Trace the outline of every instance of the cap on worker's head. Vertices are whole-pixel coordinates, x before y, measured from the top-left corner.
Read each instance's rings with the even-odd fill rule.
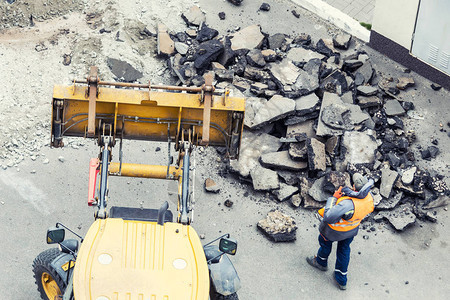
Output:
[[[360,191],[363,186],[368,182],[368,179],[366,177],[359,173],[354,173],[352,178],[353,180],[354,185],[356,190],[359,191]]]

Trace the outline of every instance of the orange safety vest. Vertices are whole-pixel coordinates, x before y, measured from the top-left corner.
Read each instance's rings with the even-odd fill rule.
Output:
[[[372,196],[369,192],[366,197],[362,199],[354,198],[346,196],[340,198],[336,201],[336,205],[340,203],[341,201],[346,200],[351,200],[354,205],[354,212],[352,217],[348,220],[341,219],[340,221],[333,224],[328,224],[330,228],[334,230],[343,232],[344,231],[349,231],[354,229],[359,226],[362,219],[374,210],[374,205]],[[317,212],[323,217],[324,212],[324,207]]]

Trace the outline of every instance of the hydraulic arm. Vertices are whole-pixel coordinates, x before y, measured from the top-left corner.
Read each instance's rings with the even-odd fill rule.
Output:
[[[51,145],[55,147],[63,147],[63,136],[76,136],[97,139],[100,150],[99,158],[91,160],[90,166],[89,193],[88,204],[97,206],[95,218],[107,218],[108,175],[179,180],[178,197],[178,223],[189,224],[189,174],[190,158],[193,148],[199,145],[206,146],[210,145],[225,147],[227,154],[230,158],[238,158],[243,125],[245,103],[243,98],[230,97],[227,90],[218,93],[212,84],[213,74],[205,74],[205,84],[201,87],[186,87],[108,82],[100,81],[97,75],[97,68],[92,67],[89,75],[86,80],[75,80],[72,86],[55,85],[53,94],[52,127]],[[169,155],[168,164],[159,166],[127,163],[122,162],[122,139],[157,141],[165,141],[169,143]],[[116,144],[116,140],[120,140],[119,162],[111,162],[111,150]],[[175,149],[178,153],[178,162],[173,166],[170,151],[170,143],[175,144]]]

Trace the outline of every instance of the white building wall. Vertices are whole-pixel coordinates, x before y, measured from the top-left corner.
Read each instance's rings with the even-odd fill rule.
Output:
[[[377,0],[374,12],[374,15],[372,25],[372,30],[399,44],[407,49],[411,49],[411,42],[417,15],[419,0]]]

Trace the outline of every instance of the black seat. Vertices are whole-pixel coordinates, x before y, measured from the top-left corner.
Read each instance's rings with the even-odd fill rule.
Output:
[[[110,210],[109,217],[114,218],[120,218],[125,220],[144,221],[153,222],[157,222],[158,218],[158,209],[144,209],[140,208],[122,207],[113,206]],[[173,215],[171,211],[167,210],[164,216],[164,222],[173,222]]]

